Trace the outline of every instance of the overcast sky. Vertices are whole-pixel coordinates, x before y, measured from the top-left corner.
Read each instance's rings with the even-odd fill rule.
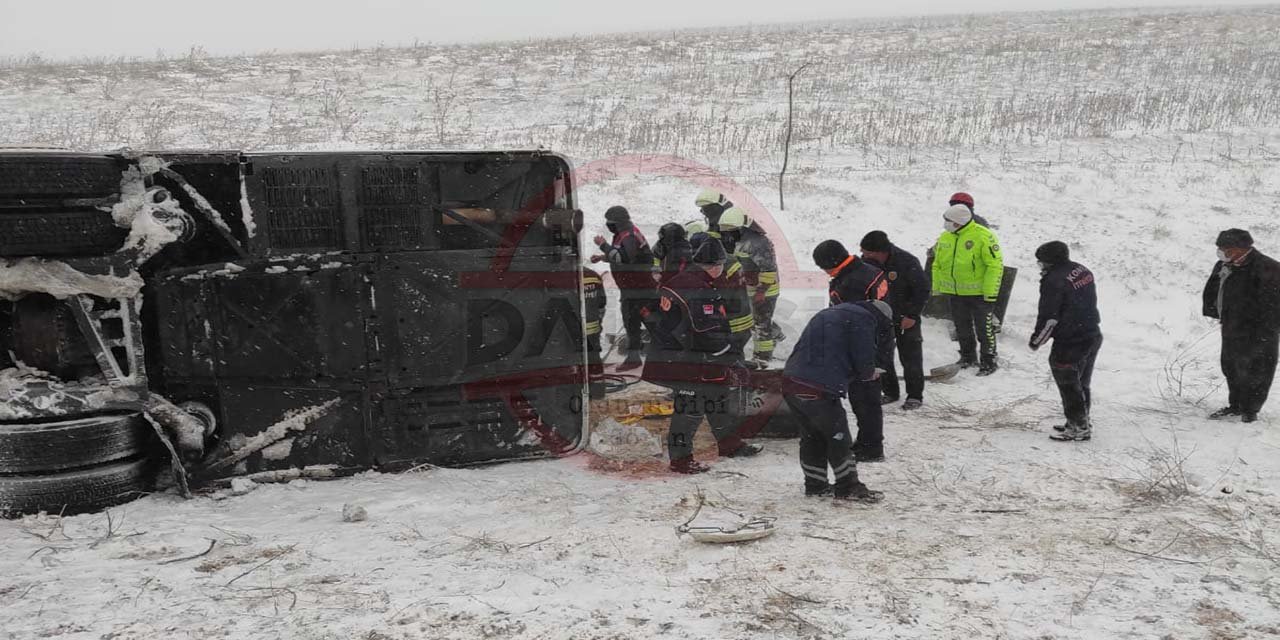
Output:
[[[1020,10],[1048,10],[1136,6],[1276,4],[1278,0],[1230,0],[1216,3],[1211,0],[893,0],[523,0],[173,0],[154,2],[131,0],[0,0],[0,56],[7,57],[38,53],[51,58],[118,56],[154,57],[159,49],[171,56],[185,53],[195,44],[214,54],[277,50],[288,51],[412,44],[416,40],[437,43],[550,37],[579,34],[836,19]]]

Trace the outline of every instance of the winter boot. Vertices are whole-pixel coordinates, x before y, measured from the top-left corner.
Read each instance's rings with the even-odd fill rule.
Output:
[[[732,458],[739,458],[752,457],[758,455],[763,449],[762,445],[747,443],[742,443],[737,449],[727,452],[720,452],[721,457]]]
[[[974,367],[978,365],[976,358],[966,357],[962,356],[955,364],[959,366],[962,369],[966,369]]]
[[[855,461],[859,463],[871,463],[884,462],[885,458],[882,445],[873,447],[855,447],[854,452]]]
[[[1238,408],[1229,406],[1213,412],[1208,417],[1211,419],[1216,420],[1234,416],[1241,415],[1243,411]]]
[[[807,497],[831,496],[833,492],[833,485],[829,484],[820,484],[806,482],[805,485],[804,495]]]
[[[877,503],[882,501],[884,496],[883,492],[870,490],[867,486],[859,481],[855,481],[847,487],[837,487],[833,488],[833,496],[838,501],[858,502],[872,504]]]
[[[981,365],[976,375],[980,377],[990,376],[998,370],[998,365],[994,360]]]
[[[669,468],[676,473],[689,475],[705,473],[709,471],[709,467],[696,461],[691,457],[671,461]]]
[[[753,354],[753,362],[754,368],[763,370],[768,368],[769,364],[772,360],[772,351],[767,352],[757,352]]]
[[[787,336],[778,324],[774,323],[771,327],[770,339],[776,342],[781,342],[787,340]]]
[[[636,369],[643,365],[643,361],[639,350],[628,350],[627,354],[623,362],[617,366],[617,371],[627,371]]]
[[[908,398],[902,405],[902,409],[908,411],[912,411],[921,408],[923,403],[921,399],[912,398]]]
[[[884,405],[892,404],[898,402],[898,397],[885,395],[881,399],[881,404]]]
[[[1259,415],[1255,412],[1243,412],[1241,415],[1241,423],[1251,423],[1257,421]]]
[[[1057,441],[1069,442],[1072,441],[1089,441],[1091,438],[1091,428],[1087,425],[1077,425],[1068,423],[1062,431],[1049,435],[1050,439]]]

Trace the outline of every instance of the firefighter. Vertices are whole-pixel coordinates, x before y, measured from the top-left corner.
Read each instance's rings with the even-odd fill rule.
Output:
[[[659,230],[657,243],[653,246],[654,268],[658,273],[660,283],[686,267],[692,251],[688,238],[685,228],[680,224],[672,222],[664,224]]]
[[[960,345],[960,367],[965,368],[979,365],[978,376],[987,376],[998,370],[995,307],[999,296],[1003,274],[1003,259],[998,240],[994,233],[974,220],[972,212],[962,203],[947,208],[944,214],[944,230],[935,245],[931,276],[932,295],[950,295],[950,306]],[[981,344],[981,362],[977,351]]]
[[[701,244],[690,260],[692,266],[673,275],[657,291],[658,301],[648,318],[652,338],[642,379],[672,389],[674,410],[669,428],[668,447],[671,471],[692,474],[706,472],[707,467],[693,459],[693,438],[703,418],[707,417],[722,457],[746,457],[760,453],[760,446],[745,443],[736,435],[737,425],[729,409],[729,385],[733,377],[731,369],[740,362],[730,343],[725,304],[712,283],[722,274],[726,254],[720,242],[711,239]]]
[[[751,305],[751,297],[744,280],[741,261],[735,256],[726,252],[726,261],[722,275],[713,283],[725,303],[730,332],[730,341],[736,354],[745,357],[746,344],[750,341],[754,324],[754,318]],[[705,232],[699,231],[690,235],[692,247],[696,251],[704,241],[715,239]]]
[[[1209,417],[1214,420],[1240,415],[1242,422],[1250,423],[1255,421],[1268,396],[1276,368],[1280,335],[1280,263],[1256,250],[1250,232],[1240,229],[1227,229],[1217,237],[1218,258],[1203,293],[1203,314],[1220,321],[1222,338],[1221,365],[1229,391],[1229,405],[1214,412]]]
[[[619,290],[621,316],[627,337],[625,361],[617,367],[619,371],[635,369],[641,365],[642,334],[643,328],[642,311],[651,302],[655,285],[652,273],[653,255],[645,237],[632,222],[628,210],[621,206],[613,206],[607,210],[605,216],[607,226],[614,237],[608,243],[603,235],[595,236],[594,241],[603,254],[591,257],[592,262],[607,261]]]
[[[1068,246],[1059,240],[1042,244],[1035,253],[1041,269],[1039,311],[1036,324],[1029,345],[1035,351],[1052,339],[1053,343],[1049,358],[1050,368],[1062,400],[1066,424],[1054,427],[1057,432],[1049,437],[1061,441],[1088,441],[1091,437],[1091,379],[1097,355],[1102,344],[1095,278],[1089,269],[1071,260]]]
[[[731,206],[717,220],[724,246],[742,262],[743,277],[751,296],[753,314],[754,340],[753,359],[756,366],[762,368],[770,361],[777,341],[785,339],[780,330],[773,324],[772,319],[780,292],[780,283],[773,244],[758,224],[750,220],[741,208]]]
[[[834,495],[837,499],[879,503],[884,494],[869,489],[858,479],[856,458],[851,454],[849,426],[840,399],[855,382],[876,383],[876,333],[879,322],[874,316],[880,313],[851,302],[837,304],[816,313],[806,326],[785,365],[786,388],[784,398],[801,424],[799,455],[806,496]],[[828,471],[834,476],[834,484],[828,481]]]
[[[593,270],[584,266],[582,270],[582,278],[585,308],[584,331],[586,338],[590,397],[595,400],[604,396],[604,388],[601,378],[603,371],[601,338],[603,317],[607,303],[607,297],[601,276]]]
[[[829,283],[830,306],[881,300],[888,296],[889,286],[881,269],[850,254],[840,241],[826,240],[814,248],[813,257],[816,264],[831,276]],[[848,387],[848,399],[858,425],[858,438],[853,450],[858,461],[871,462],[883,461],[883,432],[882,383],[878,380],[854,379]],[[892,365],[893,337],[890,319],[886,319],[877,334],[877,367],[887,371]]]
[[[907,398],[901,407],[905,410],[916,410],[922,405],[924,384],[923,355],[921,322],[923,309],[929,297],[929,285],[919,261],[916,257],[890,242],[886,232],[876,230],[865,235],[860,243],[863,260],[882,269],[889,287],[888,300],[894,312],[895,343],[902,366]],[[895,402],[899,399],[899,381],[891,358],[882,365],[886,372],[881,376],[884,404]]]
[[[712,189],[704,189],[695,197],[695,202],[704,216],[706,223],[706,231],[713,237],[719,239],[720,235],[719,220],[722,214],[735,205],[721,193]]]

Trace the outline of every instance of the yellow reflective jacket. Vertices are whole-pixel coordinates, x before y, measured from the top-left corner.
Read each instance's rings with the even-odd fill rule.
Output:
[[[935,246],[932,270],[932,293],[937,294],[948,294],[962,296],[982,296],[987,302],[994,302],[998,299],[1003,273],[1003,259],[998,239],[992,231],[976,222],[970,222],[955,233],[943,231]]]

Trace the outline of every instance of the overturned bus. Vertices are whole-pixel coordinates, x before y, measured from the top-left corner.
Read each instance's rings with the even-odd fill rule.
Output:
[[[0,150],[0,513],[93,510],[150,490],[159,464],[171,459],[180,488],[233,476],[312,477],[426,464],[465,464],[560,455],[578,449],[584,435],[586,375],[580,264],[570,167],[563,157],[542,151],[454,153],[379,152],[272,153],[204,152],[83,154],[54,151]]]

